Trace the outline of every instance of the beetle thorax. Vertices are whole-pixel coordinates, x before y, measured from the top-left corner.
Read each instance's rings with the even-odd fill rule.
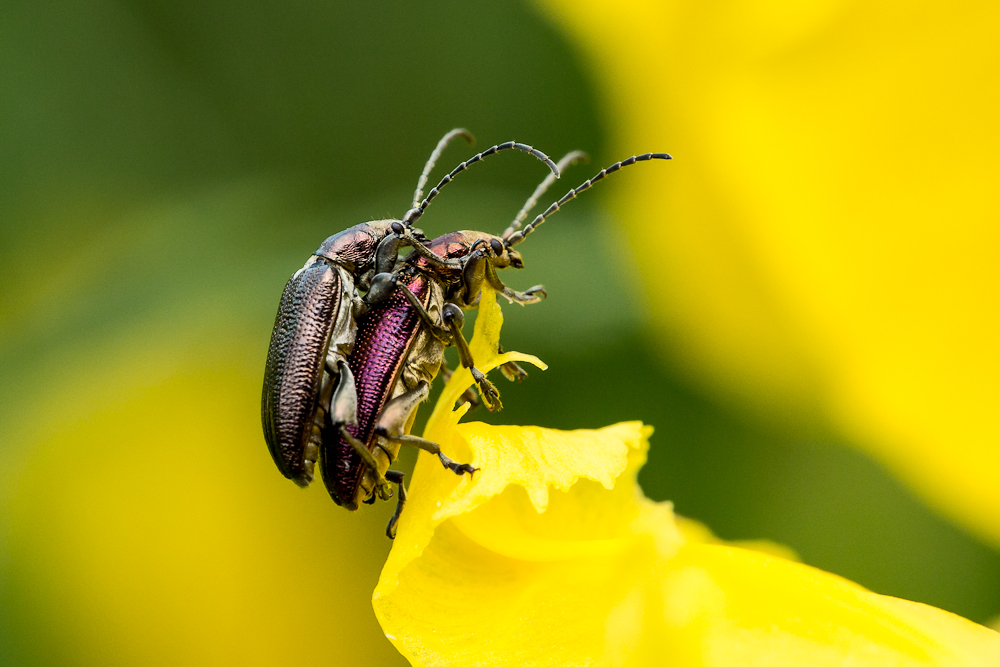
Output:
[[[390,233],[393,220],[383,220],[362,223],[349,228],[327,238],[316,251],[314,255],[325,258],[353,272],[368,263],[374,255],[378,243]]]

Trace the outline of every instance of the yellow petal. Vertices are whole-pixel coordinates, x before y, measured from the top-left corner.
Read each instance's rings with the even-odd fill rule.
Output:
[[[644,500],[634,480],[638,468],[644,461],[649,428],[628,422],[596,431],[564,431],[469,424],[457,427],[452,444],[460,440],[482,467],[475,480],[443,486],[433,481],[450,475],[428,456],[410,488],[415,504],[407,506],[408,531],[401,529],[374,596],[375,611],[390,640],[415,665],[491,664],[612,665],[975,665],[1000,664],[1000,634],[938,609],[877,595],[831,574],[759,552],[691,539],[698,531],[681,532],[668,504]],[[416,535],[427,538],[418,548],[406,543]]]
[[[447,387],[425,434],[441,443],[447,454],[481,467],[475,476],[459,478],[442,468],[435,458],[421,453],[396,539],[373,597],[374,610],[389,640],[415,665],[764,665],[1000,665],[1000,634],[940,610],[877,595],[835,576],[762,552],[721,544],[703,525],[674,517],[671,505],[644,499],[635,477],[645,460],[651,429],[633,421],[601,429],[563,432],[535,427],[491,426],[479,423],[456,425],[467,406],[449,410],[465,385]],[[499,314],[486,299],[474,340],[488,367],[495,364]]]
[[[673,164],[635,169],[612,189],[618,215],[629,231],[655,322],[697,382],[786,419],[791,405],[803,419],[827,419],[878,456],[937,505],[1000,546],[1000,345],[1000,200],[995,195],[1000,149],[1000,87],[992,84],[1000,67],[1000,5],[989,2],[749,2],[715,4],[647,1],[545,0],[541,3],[585,50],[600,82],[617,151],[670,150],[676,158]]]

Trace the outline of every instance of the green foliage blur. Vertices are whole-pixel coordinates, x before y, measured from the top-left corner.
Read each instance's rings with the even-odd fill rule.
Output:
[[[401,664],[378,627],[368,601],[390,543],[381,536],[390,503],[348,514],[331,503],[320,484],[301,492],[274,470],[259,430],[259,390],[270,329],[283,284],[325,237],[358,221],[403,215],[424,161],[440,135],[456,125],[471,129],[482,147],[515,138],[557,157],[574,148],[587,150],[593,162],[571,170],[552,193],[556,196],[622,155],[607,155],[599,100],[577,53],[532,7],[506,0],[489,3],[90,1],[63,3],[9,0],[0,11],[0,597],[0,663],[15,665],[278,664]],[[870,460],[829,434],[760,421],[687,388],[663,363],[632,288],[633,272],[601,197],[625,171],[569,206],[522,246],[527,268],[502,276],[517,289],[544,282],[549,300],[529,308],[506,307],[505,347],[538,355],[551,366],[517,386],[498,380],[506,410],[474,419],[577,429],[639,418],[657,427],[642,487],[728,539],[766,538],[789,545],[808,563],[847,577],[878,592],[928,602],[981,622],[1000,612],[1000,556],[934,515]],[[513,152],[492,158],[458,178],[420,221],[430,237],[454,229],[502,230],[546,170],[530,158]],[[439,163],[439,174],[472,152],[455,146]]]

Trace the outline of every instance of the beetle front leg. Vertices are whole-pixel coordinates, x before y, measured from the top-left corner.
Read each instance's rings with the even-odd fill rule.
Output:
[[[394,513],[387,526],[386,535],[391,539],[395,538],[397,524],[407,499],[406,490],[404,484],[404,472],[393,470],[388,470],[385,476],[387,480],[397,484],[398,490],[398,494],[397,505]]]
[[[475,365],[472,353],[462,334],[462,326],[464,322],[464,315],[459,307],[449,302],[442,308],[442,316],[451,333],[454,343],[458,350],[460,359],[463,366],[469,369],[473,377],[478,384],[488,410],[493,411],[502,409],[498,390]]]
[[[402,240],[416,251],[418,255],[427,261],[434,268],[440,270],[449,270],[453,271],[461,268],[462,264],[462,260],[458,259],[446,259],[440,256],[431,250],[420,240],[414,235],[411,228],[407,227],[401,235]]]
[[[547,293],[542,285],[536,285],[523,292],[517,292],[504,285],[498,292],[503,296],[511,303],[517,303],[522,306],[529,304],[537,303],[547,296]]]
[[[350,434],[342,424],[339,429],[339,431],[346,442],[350,444],[358,454],[362,460],[372,471],[376,479],[376,492],[381,499],[386,500],[392,497],[392,492],[385,477],[378,470],[378,465],[372,454],[365,445],[365,444]]]
[[[426,326],[428,326],[433,335],[447,344],[449,342],[449,333],[447,329],[438,324],[415,295],[404,285],[399,288],[411,306],[417,313]]]

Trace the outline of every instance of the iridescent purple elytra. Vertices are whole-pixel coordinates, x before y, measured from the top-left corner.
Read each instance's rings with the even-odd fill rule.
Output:
[[[430,292],[428,278],[418,275],[400,283],[396,292],[386,301],[372,308],[358,320],[358,333],[348,363],[355,378],[357,394],[357,425],[347,425],[347,431],[372,449],[376,422],[396,384],[416,337],[417,330],[422,324],[419,316],[398,290],[409,289],[426,307]],[[357,509],[359,500],[359,488],[365,467],[356,451],[336,432],[325,434],[324,453],[320,460],[322,475],[328,489],[335,502],[350,509]]]

